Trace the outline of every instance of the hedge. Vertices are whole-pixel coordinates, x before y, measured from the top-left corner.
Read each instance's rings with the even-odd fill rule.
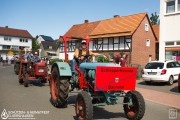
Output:
[[[109,54],[102,54],[104,55],[108,58],[106,59],[102,56],[100,56],[96,57],[96,61],[99,62],[103,62],[107,63],[110,62],[110,58]],[[103,61],[103,59],[104,59],[104,60]]]

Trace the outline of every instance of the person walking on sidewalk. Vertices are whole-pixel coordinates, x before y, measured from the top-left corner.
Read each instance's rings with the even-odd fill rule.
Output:
[[[0,65],[3,66],[3,59],[0,54]]]

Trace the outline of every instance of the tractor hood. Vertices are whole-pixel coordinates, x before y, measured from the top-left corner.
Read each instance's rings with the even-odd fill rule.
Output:
[[[94,69],[95,71],[96,67],[97,66],[107,66],[120,67],[119,64],[109,63],[81,63],[79,67],[80,67],[81,71],[84,71],[84,69]]]

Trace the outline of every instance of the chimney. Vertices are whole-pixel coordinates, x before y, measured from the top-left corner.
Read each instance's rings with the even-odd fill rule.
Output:
[[[5,26],[5,28],[8,28],[8,26]]]
[[[84,23],[88,23],[88,20],[85,20]]]
[[[118,15],[114,15],[114,18],[119,17],[121,16]]]

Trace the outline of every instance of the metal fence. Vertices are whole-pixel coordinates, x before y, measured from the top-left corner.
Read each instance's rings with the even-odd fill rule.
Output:
[[[137,64],[132,64],[129,66],[137,68],[137,72],[136,77],[139,81],[140,79],[142,76],[142,74],[141,65]]]

